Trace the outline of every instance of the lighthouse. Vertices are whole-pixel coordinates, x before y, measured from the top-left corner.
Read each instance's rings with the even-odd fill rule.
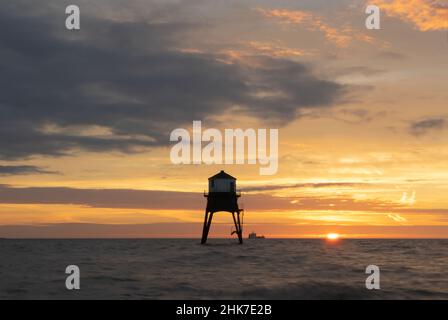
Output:
[[[208,193],[204,193],[204,195],[207,199],[207,204],[205,214],[201,244],[205,244],[206,243],[213,216],[217,212],[228,212],[232,214],[233,220],[235,225],[236,231],[232,232],[238,235],[239,242],[241,245],[243,241],[242,234],[242,227],[240,215],[243,211],[238,205],[238,199],[241,195],[236,188],[236,179],[222,170],[219,173],[209,178],[208,187]]]

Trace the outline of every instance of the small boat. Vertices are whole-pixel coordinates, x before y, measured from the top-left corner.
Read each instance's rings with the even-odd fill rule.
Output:
[[[255,232],[253,232],[249,234],[248,239],[265,239],[265,236],[264,235],[258,236],[257,235]]]

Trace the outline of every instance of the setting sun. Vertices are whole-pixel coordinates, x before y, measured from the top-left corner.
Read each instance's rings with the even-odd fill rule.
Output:
[[[327,239],[328,240],[338,240],[339,238],[339,234],[335,233],[329,233],[329,235],[328,233],[326,237]]]

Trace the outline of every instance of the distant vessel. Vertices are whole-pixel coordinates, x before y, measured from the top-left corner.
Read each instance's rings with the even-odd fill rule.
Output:
[[[258,236],[257,235],[255,232],[253,232],[249,234],[248,239],[265,239],[265,236],[264,235]]]

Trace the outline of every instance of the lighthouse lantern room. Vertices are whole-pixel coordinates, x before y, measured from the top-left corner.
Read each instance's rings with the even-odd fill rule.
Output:
[[[236,192],[236,178],[235,178],[228,174],[223,171],[222,171],[217,174],[209,178],[209,193],[220,192]]]

